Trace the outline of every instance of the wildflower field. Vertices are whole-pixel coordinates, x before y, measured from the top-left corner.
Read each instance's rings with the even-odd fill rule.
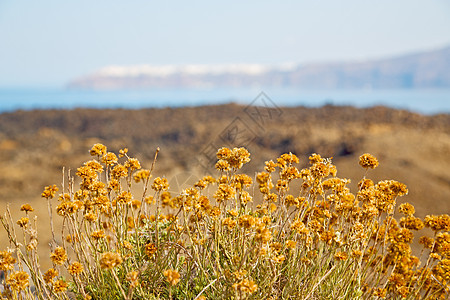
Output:
[[[313,153],[309,158],[300,158],[290,152],[266,162],[257,174],[246,174],[241,171],[243,165],[250,162],[250,153],[244,148],[222,148],[217,151],[216,174],[206,175],[193,185],[175,194],[170,193],[168,180],[153,173],[159,150],[157,150],[152,165],[144,166],[125,149],[113,154],[103,144],[95,144],[89,151],[92,158],[76,170],[74,177],[67,171],[60,185],[48,185],[42,193],[42,202],[48,205],[49,219],[36,219],[32,205],[21,205],[22,217],[16,220],[8,207],[1,221],[11,243],[0,252],[0,269],[4,274],[1,298],[13,299],[449,299],[450,292],[450,215],[429,215],[422,219],[415,217],[415,207],[399,198],[409,193],[406,186],[394,180],[371,181],[370,170],[378,167],[378,160],[370,154],[362,154],[354,166],[362,171],[355,191],[349,188],[350,179],[337,177],[337,170],[330,159]],[[47,247],[53,267],[41,269],[38,247]],[[51,233],[37,233],[37,222],[50,222]],[[40,236],[51,234],[51,245],[39,244]],[[414,237],[422,247],[414,254],[411,247]],[[300,159],[309,160],[309,168],[298,169]],[[56,218],[62,219],[61,226],[53,225]],[[402,216],[396,219],[393,213],[398,213]]]

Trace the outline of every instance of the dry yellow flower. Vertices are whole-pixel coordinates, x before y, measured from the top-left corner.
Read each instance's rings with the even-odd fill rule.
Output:
[[[349,255],[345,252],[336,252],[334,256],[336,260],[340,261],[347,260],[348,256]]]
[[[89,151],[92,156],[103,156],[105,153],[106,155],[107,147],[100,143],[97,143],[96,145],[95,143]]]
[[[145,182],[150,176],[150,170],[145,169],[141,169],[141,170],[135,172],[133,176],[134,181],[137,183],[139,183],[141,181]]]
[[[29,218],[25,217],[20,218],[17,222],[17,224],[21,227],[26,227],[26,226],[29,222]]]
[[[150,242],[145,245],[144,251],[146,255],[146,256],[151,257],[156,253],[157,249],[155,244]]]
[[[96,240],[98,240],[105,237],[105,232],[102,230],[99,230],[95,231],[91,233],[91,237],[95,239]]]
[[[108,152],[102,156],[102,162],[106,164],[107,166],[111,166],[117,163],[118,162],[118,158],[117,158],[116,154],[115,154],[111,152]]]
[[[359,163],[362,167],[366,169],[370,168],[372,169],[376,168],[379,164],[379,163],[375,156],[372,155],[368,153],[365,153],[359,157]]]
[[[29,204],[25,204],[21,206],[21,211],[25,211],[26,213],[34,211],[34,210]]]
[[[61,280],[55,280],[57,281],[53,282],[53,287],[52,285],[53,292],[58,293],[62,293],[66,291],[68,286],[67,282],[63,281],[65,280],[59,279]]]
[[[142,168],[141,167],[139,160],[135,158],[128,158],[128,159],[124,164],[125,167],[130,169],[130,171],[138,170]]]
[[[233,198],[236,192],[230,185],[226,184],[219,184],[217,191],[215,192],[213,196],[217,199],[218,202],[222,202],[230,200]]]
[[[163,275],[166,277],[166,281],[172,286],[176,285],[180,280],[180,274],[175,270],[168,269],[168,270],[163,271]]]
[[[233,284],[232,287],[234,289],[246,294],[251,294],[257,291],[258,287],[253,280],[244,279],[239,282]]]
[[[56,185],[52,185],[50,186],[46,186],[42,194],[41,193],[41,197],[49,199],[54,197],[56,192],[58,191],[58,189]]]
[[[56,276],[58,276],[58,271],[53,268],[49,268],[44,274],[43,277],[45,282],[47,283],[51,283]]]
[[[16,263],[16,259],[14,258],[10,252],[6,251],[0,251],[0,270],[2,271],[6,271],[13,270],[14,268],[14,264]]]
[[[22,291],[27,287],[29,286],[29,279],[28,281],[29,276],[27,272],[22,271],[18,271],[9,275],[6,279],[6,284],[10,286],[11,288],[17,292],[21,292]]]
[[[119,253],[111,252],[106,252],[104,253],[103,253],[101,258],[100,261],[100,265],[102,269],[111,269],[119,265],[124,261]]]
[[[57,247],[53,253],[51,253],[50,257],[53,263],[57,265],[61,265],[66,261],[68,257],[66,252],[64,248],[62,247]]]
[[[130,285],[133,289],[134,288],[139,285],[139,272],[137,271],[132,271],[128,273],[127,272],[126,279],[129,283],[130,281]]]
[[[70,274],[72,275],[76,275],[80,274],[83,270],[84,269],[81,263],[77,262],[73,262],[73,263],[69,265],[67,269]]]
[[[168,190],[169,186],[168,180],[166,178],[162,178],[159,177],[155,178],[153,183],[152,185],[152,189],[154,189],[156,191]]]

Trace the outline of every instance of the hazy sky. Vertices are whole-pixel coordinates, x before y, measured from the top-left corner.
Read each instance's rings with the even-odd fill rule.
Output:
[[[314,61],[356,60],[383,57],[415,51],[428,50],[450,45],[450,0],[372,0],[270,1],[266,0],[226,1],[161,1],[139,0],[124,1],[112,0],[79,0],[75,1],[53,0],[0,0],[0,86],[62,86],[70,80],[108,65],[211,63],[253,63],[274,64],[290,62],[304,63]]]

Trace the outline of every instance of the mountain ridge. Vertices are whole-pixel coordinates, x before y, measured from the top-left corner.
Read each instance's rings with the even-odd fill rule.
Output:
[[[251,86],[272,87],[324,88],[328,89],[351,88],[355,89],[368,88],[450,88],[450,45],[437,50],[399,55],[389,58],[350,62],[266,65],[256,64],[180,65],[166,65],[108,66],[88,75],[75,79],[68,84],[68,88],[81,89],[127,89],[192,87],[190,88],[239,87],[247,87]]]

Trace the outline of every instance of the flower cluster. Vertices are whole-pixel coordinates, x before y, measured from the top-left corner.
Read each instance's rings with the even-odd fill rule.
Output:
[[[352,191],[350,179],[337,177],[337,169],[332,160],[315,153],[311,154],[301,168],[301,159],[294,153],[285,153],[269,161],[253,176],[242,173],[243,166],[250,161],[250,153],[244,148],[221,148],[217,151],[216,176],[202,176],[194,184],[174,193],[165,177],[152,177],[153,164],[147,169],[124,148],[116,154],[100,143],[90,149],[91,158],[75,171],[77,179],[68,177],[58,196],[56,185],[46,186],[41,196],[46,199],[51,213],[62,219],[61,236],[53,229],[50,247],[51,268],[44,272],[39,269],[37,229],[33,217],[34,209],[28,204],[21,205],[22,217],[13,220],[1,219],[14,248],[0,252],[0,269],[5,275],[2,296],[17,295],[14,299],[32,296],[31,285],[46,299],[65,299],[73,293],[77,299],[262,299],[442,299],[450,296],[450,217],[446,214],[417,217],[414,206],[406,201],[397,206],[399,198],[409,194],[406,185],[394,180],[374,181],[365,177],[369,171],[379,166],[378,160],[371,154],[360,155],[359,162],[362,179],[355,182],[356,191]],[[416,256],[412,247],[415,237],[424,227],[434,233],[433,237],[422,235],[418,240],[423,256]],[[14,228],[24,236],[19,239]],[[30,272],[23,272],[25,264]]]

